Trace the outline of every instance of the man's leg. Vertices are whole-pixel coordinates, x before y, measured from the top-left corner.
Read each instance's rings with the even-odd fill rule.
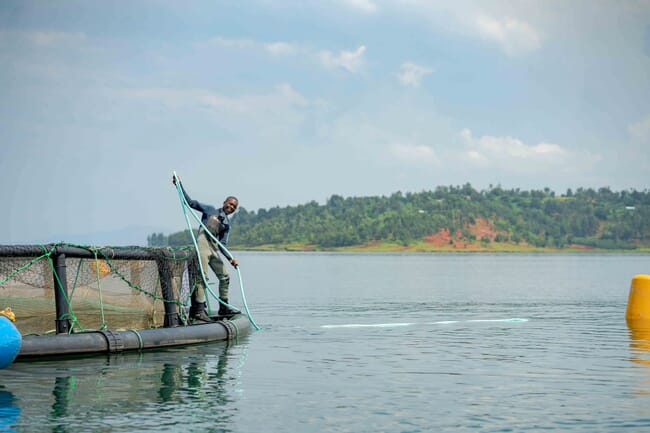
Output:
[[[210,257],[210,266],[217,277],[219,281],[219,297],[222,302],[228,303],[229,288],[230,278],[225,265],[220,255],[216,253]],[[232,310],[224,305],[220,304],[219,313],[220,316],[225,316],[234,314],[238,312],[237,310]]]
[[[190,309],[190,317],[197,320],[204,321],[211,321],[211,320],[206,311],[207,307],[205,291],[205,285],[202,278],[200,278],[192,298],[192,305]],[[201,232],[198,237],[197,240],[201,265],[205,274],[205,280],[209,279],[207,275],[210,258],[212,251],[205,234]]]

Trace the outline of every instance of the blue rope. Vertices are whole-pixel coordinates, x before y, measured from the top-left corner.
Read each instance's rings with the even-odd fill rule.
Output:
[[[182,192],[181,185],[181,181],[174,170],[173,175],[176,179],[176,186],[184,216],[190,232],[197,256],[205,288],[211,295],[217,299],[219,303],[224,305],[232,309],[236,309],[235,307],[221,300],[210,288],[205,277],[206,273],[202,265],[197,242],[194,235],[191,224],[187,215],[188,208],[189,212],[203,229],[206,234],[220,247],[230,261],[232,261],[234,257],[228,249],[207,229],[198,216],[189,206]],[[250,312],[247,304],[240,270],[239,266],[235,267],[237,271],[242,301],[244,309],[249,320],[255,329],[259,331],[260,327],[255,322]]]

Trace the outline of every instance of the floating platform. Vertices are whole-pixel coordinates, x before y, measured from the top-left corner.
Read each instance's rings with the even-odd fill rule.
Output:
[[[15,324],[2,317],[7,326],[0,333],[0,349],[11,342],[12,357],[7,349],[3,364],[34,359],[61,356],[71,357],[128,351],[139,351],[236,339],[251,332],[254,324],[250,316],[240,313],[228,317],[212,316],[213,322],[192,323],[188,306],[195,303],[195,292],[201,283],[201,272],[195,250],[190,247],[95,247],[60,243],[43,245],[0,245],[0,307],[15,312]],[[23,340],[15,344],[16,335]]]
[[[117,353],[125,351],[138,351],[211,342],[225,340],[233,340],[250,333],[252,326],[246,315],[238,314],[231,318],[213,322],[167,328],[116,331],[112,330],[96,331],[68,334],[24,336],[16,361],[29,360],[45,357],[87,355],[105,353]]]

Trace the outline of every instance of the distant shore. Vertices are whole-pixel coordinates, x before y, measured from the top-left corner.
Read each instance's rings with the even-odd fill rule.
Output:
[[[486,246],[473,244],[451,245],[445,246],[433,245],[427,242],[421,242],[407,245],[385,242],[377,242],[372,244],[330,248],[322,248],[311,245],[295,244],[273,244],[254,247],[243,247],[233,246],[233,249],[241,251],[282,251],[305,252],[360,252],[419,253],[588,253],[650,253],[650,246],[641,246],[635,249],[610,249],[596,248],[578,245],[571,245],[563,248],[543,247],[536,247],[531,245],[507,243],[491,243]]]

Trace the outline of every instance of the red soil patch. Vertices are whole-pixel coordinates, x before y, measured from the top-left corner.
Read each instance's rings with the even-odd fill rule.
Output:
[[[449,232],[449,229],[445,228],[440,230],[436,233],[432,235],[425,237],[425,241],[432,244],[437,247],[449,246],[452,238]]]
[[[493,224],[486,220],[478,217],[475,222],[467,228],[475,237],[477,244],[467,242],[467,240],[462,239],[462,233],[458,230],[452,237],[452,235],[447,228],[441,229],[438,232],[424,238],[425,242],[432,244],[436,247],[446,247],[453,246],[454,248],[467,249],[480,249],[481,247],[478,243],[486,236],[492,243],[498,234]]]

